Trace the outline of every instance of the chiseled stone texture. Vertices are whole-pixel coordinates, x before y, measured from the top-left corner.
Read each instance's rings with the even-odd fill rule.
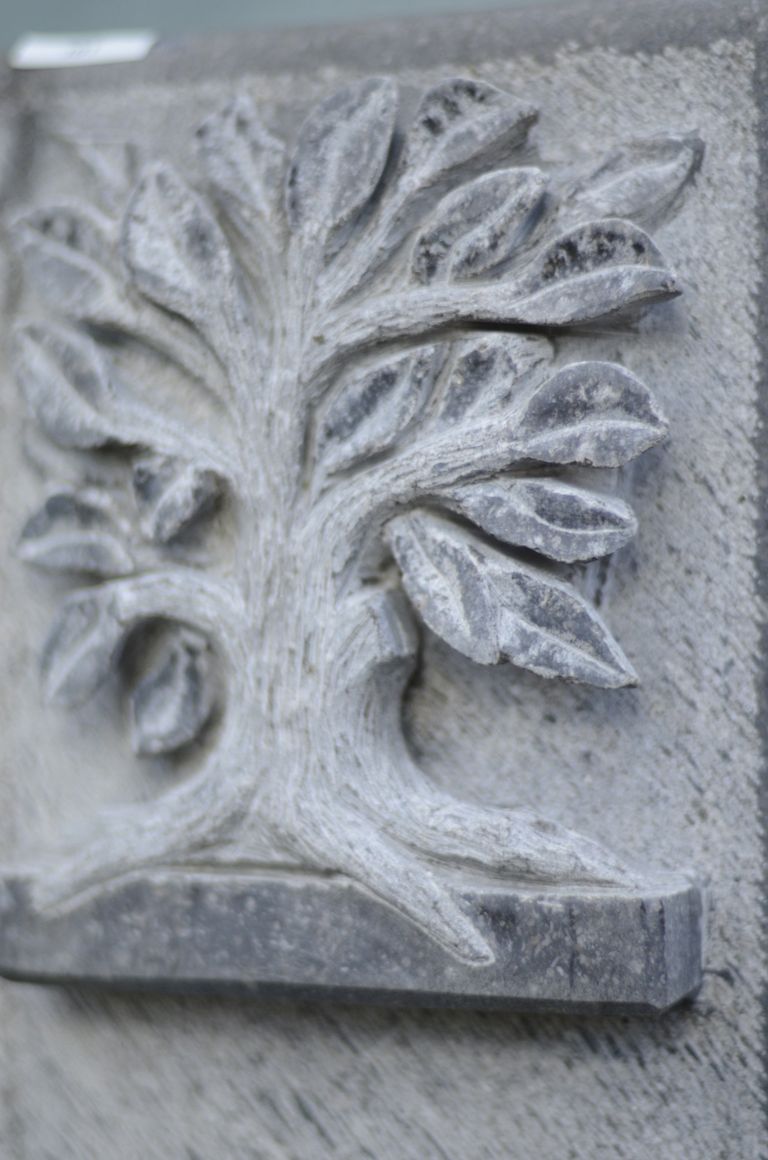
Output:
[[[453,72],[472,72],[541,106],[541,136],[554,160],[600,152],[607,143],[676,127],[699,130],[708,152],[683,213],[658,232],[657,241],[686,284],[683,327],[649,319],[637,332],[597,335],[589,357],[616,359],[652,384],[671,422],[672,440],[619,480],[639,512],[638,540],[589,578],[644,682],[639,689],[614,692],[547,685],[517,670],[487,672],[432,645],[409,704],[410,733],[426,767],[448,787],[488,802],[524,802],[660,870],[690,866],[711,881],[706,984],[696,1004],[655,1021],[392,1010],[131,996],[6,984],[2,987],[2,1153],[13,1160],[163,1160],[347,1158],[485,1160],[643,1160],[655,1154],[682,1160],[752,1160],[763,1148],[760,994],[766,968],[760,940],[762,852],[757,790],[762,764],[758,723],[759,606],[756,591],[758,317],[755,304],[760,275],[754,45],[745,33],[719,28],[703,4],[701,26],[664,43],[664,8],[632,26],[563,22],[562,41],[512,59],[515,21],[535,21],[535,14],[500,19],[498,38],[479,20],[447,22],[439,48],[417,55],[419,37],[404,30],[401,80],[422,84]],[[18,833],[43,841],[98,803],[152,792],[151,778],[115,747],[115,727],[101,707],[78,719],[42,712],[34,652],[50,613],[50,588],[2,553],[0,729],[4,739],[0,821],[11,852]],[[230,88],[221,45],[211,54],[220,78],[201,81],[199,61],[188,80],[164,81],[161,69],[113,84],[68,76],[24,79],[21,94],[40,108],[34,158],[22,147],[9,195],[24,204],[70,198],[87,188],[87,172],[63,169],[55,134],[78,131],[98,142],[142,135],[155,151],[189,166],[188,131]],[[261,47],[251,74],[239,49],[238,66],[256,100],[304,107],[349,77],[396,69],[392,37],[366,33],[359,68],[351,35],[344,68],[338,47],[307,55],[294,70]],[[18,469],[21,414],[8,387],[0,399],[1,537],[10,542],[37,482]]]

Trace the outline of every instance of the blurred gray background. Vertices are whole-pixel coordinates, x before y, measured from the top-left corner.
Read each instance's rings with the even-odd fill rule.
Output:
[[[19,36],[27,32],[85,32],[129,28],[149,28],[164,36],[219,30],[301,23],[314,24],[341,21],[382,19],[395,16],[522,7],[526,5],[550,3],[554,0],[506,0],[506,4],[491,0],[249,0],[141,0],[133,0],[129,6],[114,0],[0,0],[0,51],[6,51]]]

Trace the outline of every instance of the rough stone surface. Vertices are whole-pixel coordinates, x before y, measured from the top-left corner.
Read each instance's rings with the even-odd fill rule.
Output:
[[[6,988],[7,1149],[20,1157],[144,1156],[505,1156],[644,1157],[656,1150],[680,1157],[761,1155],[763,1129],[759,1097],[763,960],[759,939],[761,842],[756,789],[762,766],[756,719],[760,607],[755,596],[756,394],[760,364],[754,297],[762,270],[757,215],[759,110],[753,96],[755,45],[749,21],[714,20],[707,5],[697,14],[568,22],[526,34],[526,17],[450,24],[427,52],[427,35],[359,37],[357,58],[343,35],[321,60],[305,57],[299,88],[308,105],[348,78],[394,67],[415,86],[467,68],[547,110],[539,132],[553,161],[640,133],[696,129],[707,142],[707,160],[686,209],[656,236],[686,286],[686,308],[671,324],[652,319],[637,332],[598,335],[599,357],[623,362],[655,388],[675,436],[652,463],[623,478],[640,520],[639,539],[607,568],[593,568],[588,581],[645,683],[636,691],[587,691],[541,685],[534,676],[482,671],[431,641],[409,704],[410,734],[423,766],[448,787],[486,803],[521,801],[597,837],[639,864],[693,867],[710,878],[712,905],[706,983],[697,1003],[657,1023],[452,1013],[406,1013],[87,994],[15,986]],[[102,706],[77,718],[42,716],[31,639],[42,639],[50,606],[50,588],[4,557],[5,614],[0,622],[8,674],[2,697],[8,838],[37,846],[102,803],[152,796],[158,775],[115,750],[115,725]],[[170,55],[171,90],[160,68],[117,94],[101,76],[23,82],[50,136],[36,146],[34,164],[17,167],[15,199],[26,206],[33,172],[36,199],[80,195],[88,172],[62,168],[59,138],[74,131],[92,140],[120,141],[141,124],[157,155],[172,148],[187,165],[183,131],[218,103],[232,70],[223,47],[212,50],[211,82],[182,82],[183,57]],[[4,535],[11,538],[35,488],[17,465],[20,436],[16,398],[3,397]],[[239,60],[255,99],[287,108],[298,89],[289,48],[260,49],[251,64]],[[579,358],[574,340],[562,339],[564,355]],[[75,84],[99,95],[83,102]]]

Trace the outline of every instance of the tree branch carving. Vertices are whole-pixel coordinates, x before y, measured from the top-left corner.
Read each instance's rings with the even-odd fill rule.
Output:
[[[420,646],[419,622],[478,664],[514,663],[538,674],[612,688],[636,682],[636,673],[606,624],[556,567],[611,554],[632,539],[637,522],[628,504],[562,478],[566,466],[620,467],[665,437],[666,423],[649,389],[621,365],[591,360],[559,365],[550,336],[608,321],[633,317],[681,290],[643,224],[655,224],[676,208],[703,155],[700,141],[688,134],[628,143],[566,188],[529,163],[513,164],[537,118],[536,110],[482,81],[450,78],[425,93],[409,126],[400,124],[398,87],[389,78],[369,78],[340,90],[310,113],[292,147],[265,128],[245,94],[206,121],[196,137],[208,188],[194,189],[166,163],[143,171],[119,221],[76,206],[37,211],[15,225],[30,280],[56,321],[30,319],[17,328],[13,363],[30,412],[51,442],[88,455],[117,454],[125,465],[126,488],[84,485],[52,492],[23,529],[18,553],[30,565],[75,576],[79,585],[62,605],[44,650],[45,685],[51,698],[76,707],[120,664],[127,642],[153,627],[160,639],[143,647],[130,692],[131,744],[144,759],[201,746],[208,755],[190,776],[149,806],[118,809],[39,883],[39,900],[49,902],[133,867],[203,858],[341,871],[404,912],[457,956],[481,963],[494,955],[446,871],[464,866],[498,879],[616,883],[631,873],[593,842],[522,810],[499,810],[458,802],[429,784],[406,745],[401,722],[403,693]],[[114,343],[143,344],[169,361],[227,422],[179,421],[156,392],[118,370]],[[222,521],[234,534],[206,556],[205,541]]]

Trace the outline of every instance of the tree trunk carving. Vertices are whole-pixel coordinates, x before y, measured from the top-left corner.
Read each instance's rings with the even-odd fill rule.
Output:
[[[132,691],[132,744],[142,756],[180,751],[198,739],[210,749],[205,763],[157,801],[101,816],[95,834],[39,875],[38,898],[42,905],[139,866],[212,861],[344,873],[407,915],[456,956],[481,963],[493,957],[480,916],[467,913],[457,885],[461,872],[519,881],[615,883],[631,881],[631,872],[593,842],[522,809],[500,810],[459,802],[431,785],[409,750],[402,729],[402,699],[420,647],[419,621],[478,664],[512,662],[538,673],[612,688],[635,682],[636,674],[603,620],[557,569],[614,552],[634,535],[636,520],[627,504],[569,482],[567,466],[618,467],[664,438],[667,426],[649,390],[621,365],[586,361],[559,366],[548,333],[629,317],[680,292],[660,253],[640,226],[671,212],[702,157],[697,138],[671,136],[624,146],[576,184],[554,186],[538,168],[511,164],[536,120],[536,110],[477,80],[449,79],[425,94],[410,126],[400,126],[396,85],[376,77],[338,91],[309,115],[290,156],[243,96],[201,126],[198,142],[210,185],[199,192],[163,163],[147,167],[117,223],[77,207],[55,207],[17,222],[16,235],[32,285],[61,318],[17,327],[14,369],[29,407],[48,439],[80,455],[89,482],[49,496],[21,533],[20,556],[35,566],[77,574],[83,583],[63,602],[43,654],[49,697],[74,708],[98,687],[136,633],[160,622],[160,645],[146,648]],[[213,418],[180,420],[147,385],[129,382],[119,352],[138,342],[179,368]],[[106,452],[131,478],[123,490],[95,466]],[[227,544],[203,551],[213,522],[232,530]],[[223,713],[218,733],[209,724],[217,700]]]

